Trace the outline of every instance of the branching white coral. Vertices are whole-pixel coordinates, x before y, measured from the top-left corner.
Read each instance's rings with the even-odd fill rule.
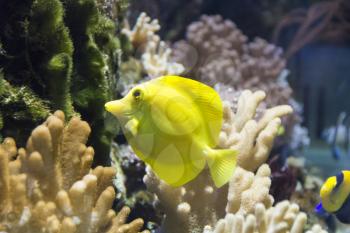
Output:
[[[228,202],[226,208],[226,213],[240,213],[244,214],[253,213],[256,203],[263,203],[266,208],[272,206],[273,201],[273,197],[269,194],[269,190],[271,185],[271,181],[270,177],[271,173],[269,166],[266,164],[261,165],[256,174],[252,172],[247,171],[240,167],[237,167],[231,179],[229,184],[228,197]]]
[[[274,207],[266,209],[264,205],[260,203],[255,206],[254,214],[244,215],[240,213],[236,214],[227,214],[224,219],[219,220],[213,231],[210,226],[206,226],[203,232],[206,233],[302,233],[306,222],[307,218],[306,214],[299,211],[299,206],[288,201],[284,201],[279,203]]]
[[[155,35],[156,37],[155,32],[156,32],[160,30],[160,26],[157,19],[150,20],[152,19],[144,12],[139,16],[133,29],[128,28],[124,28],[122,31],[123,34],[127,35],[129,39],[132,43],[135,48],[139,48],[141,46],[145,45],[151,38],[151,41]]]
[[[279,117],[291,113],[292,109],[290,106],[286,105],[277,106],[266,110],[262,117],[258,120],[253,120],[258,106],[265,97],[265,93],[261,91],[252,92],[247,90],[243,91],[238,101],[237,112],[234,114],[227,104],[224,110],[224,116],[225,120],[219,141],[219,147],[224,148],[232,148],[239,151],[238,160],[238,165],[247,170],[254,171],[262,164],[266,161],[273,143],[274,138],[277,134],[281,121]]]
[[[125,28],[122,32],[128,36],[134,47],[138,52],[141,52],[141,60],[143,67],[144,71],[152,78],[158,77],[164,75],[174,75],[181,74],[184,70],[184,66],[179,63],[173,62],[170,59],[170,55],[172,51],[166,44],[165,42],[160,40],[160,37],[155,33],[160,30],[160,25],[156,19],[152,20],[146,13],[141,13],[137,20],[136,24],[132,30]]]
[[[164,41],[160,41],[159,37],[154,37],[153,41],[148,42],[145,53],[142,54],[141,59],[144,69],[148,75],[152,78],[158,77],[163,75],[172,74],[176,75],[177,74],[181,74],[184,70],[184,66],[180,64],[175,62],[171,62],[170,59],[171,49],[166,45]]]
[[[72,118],[66,126],[64,122],[64,114],[59,111],[48,118],[46,122],[35,129],[28,140],[26,149],[21,148],[17,150],[14,140],[10,139],[5,140],[0,146],[0,232],[23,233],[100,233],[104,232],[108,233],[117,232],[125,233],[138,232],[143,224],[142,220],[138,219],[129,224],[124,224],[130,210],[126,208],[122,209],[118,215],[110,208],[115,198],[115,192],[112,186],[112,180],[115,174],[114,168],[98,167],[92,170],[91,166],[94,154],[93,148],[85,146],[90,130],[90,125],[76,117]]]

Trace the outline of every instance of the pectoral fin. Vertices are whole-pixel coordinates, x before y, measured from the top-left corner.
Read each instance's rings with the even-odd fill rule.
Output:
[[[138,132],[139,121],[136,119],[134,118],[130,120],[126,123],[125,128],[134,136],[136,136]]]
[[[230,179],[236,166],[236,159],[237,151],[230,149],[223,149],[221,150],[210,150],[208,154],[207,153],[208,159],[208,164],[212,178],[216,187],[220,187],[227,183]]]

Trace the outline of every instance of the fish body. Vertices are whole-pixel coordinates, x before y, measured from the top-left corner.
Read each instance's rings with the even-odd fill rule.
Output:
[[[336,176],[329,177],[326,181],[322,186],[320,192],[321,202],[316,208],[316,213],[323,214],[327,213],[334,214],[338,219],[338,220],[344,223],[350,223],[350,171],[344,170]]]
[[[172,186],[180,186],[192,180],[208,165],[215,184],[218,188],[228,182],[236,165],[236,151],[229,149],[215,150],[222,125],[223,109],[220,97],[213,89],[197,81],[176,76],[164,76],[141,84],[133,88],[124,98],[106,103],[106,110],[116,116],[120,122],[124,133],[129,143],[138,157],[147,163],[160,178]]]

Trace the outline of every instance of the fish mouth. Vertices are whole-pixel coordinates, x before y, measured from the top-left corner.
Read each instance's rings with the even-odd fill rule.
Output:
[[[105,105],[105,109],[119,119],[127,119],[131,118],[136,114],[137,110],[132,108],[127,104],[124,103],[123,100],[114,100],[116,101],[111,101],[106,103]]]
[[[107,102],[104,107],[105,107],[106,111],[110,112],[111,113],[117,117],[127,116],[131,114],[130,113],[129,108],[128,110],[127,105],[120,100],[115,100],[113,101]]]

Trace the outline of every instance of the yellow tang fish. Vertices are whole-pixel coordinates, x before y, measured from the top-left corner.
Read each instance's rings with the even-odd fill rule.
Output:
[[[216,147],[223,120],[223,109],[220,97],[212,88],[199,82],[189,79],[176,76],[163,76],[141,84],[133,88],[124,98],[106,103],[105,108],[119,119],[124,133],[129,143],[137,156],[151,166],[156,175],[170,185],[175,186],[180,186],[192,180],[208,165],[213,180],[216,186],[220,187],[228,182],[235,168],[237,152],[231,149],[213,149]]]
[[[336,176],[329,177],[326,181],[322,186],[320,192],[321,202],[316,208],[316,212],[320,214],[331,213],[335,215],[341,222],[346,223],[350,223],[350,171],[344,170]]]

